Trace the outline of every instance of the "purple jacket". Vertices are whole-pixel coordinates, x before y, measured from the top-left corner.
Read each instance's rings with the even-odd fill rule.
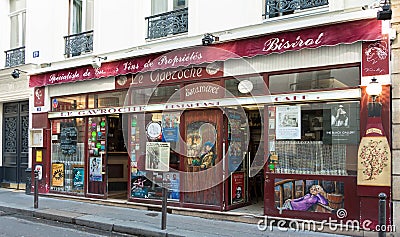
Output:
[[[325,198],[325,197],[320,194],[312,195],[309,193],[304,196],[300,198],[292,200],[291,202],[292,210],[300,210],[304,211],[308,210],[311,206],[317,203],[320,203],[326,205],[328,204],[328,202]]]

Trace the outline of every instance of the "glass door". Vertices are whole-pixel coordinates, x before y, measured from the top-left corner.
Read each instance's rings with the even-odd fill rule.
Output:
[[[107,177],[106,173],[107,161],[106,157],[107,120],[105,116],[100,117],[89,117],[88,122],[88,158],[87,162],[88,176],[88,195],[99,195],[107,197]]]

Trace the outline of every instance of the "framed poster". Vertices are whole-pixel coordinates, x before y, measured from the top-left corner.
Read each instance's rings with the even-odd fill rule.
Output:
[[[245,185],[244,172],[236,172],[231,174],[231,204],[244,202],[245,198],[244,199],[245,189]]]
[[[91,157],[90,159],[89,180],[92,181],[102,181],[102,172],[101,174],[102,166],[102,158],[100,157]]]
[[[53,163],[52,166],[52,186],[57,187],[63,187],[64,185],[64,176],[65,178],[64,171],[64,164],[62,163]]]
[[[169,171],[170,151],[170,143],[164,142],[147,142],[146,145],[146,162],[145,166],[146,170],[159,171]]]
[[[82,166],[74,166],[72,170],[73,180],[73,184],[72,182],[73,189],[78,190],[83,190],[84,184],[84,167]]]
[[[275,123],[276,130],[276,140],[282,140],[289,139],[287,140],[297,139],[301,139],[301,106],[276,106],[276,125]]]

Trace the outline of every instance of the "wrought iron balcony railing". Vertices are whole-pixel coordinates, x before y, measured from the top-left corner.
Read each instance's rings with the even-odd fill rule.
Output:
[[[65,42],[65,56],[68,57],[78,56],[85,53],[89,53],[93,51],[93,31],[86,31],[88,32],[84,32],[67,36],[64,36]]]
[[[271,18],[280,16],[285,15],[292,14],[297,10],[302,10],[314,8],[322,6],[329,5],[328,0],[266,0],[265,17],[267,18]]]
[[[144,18],[147,20],[148,26],[147,39],[155,39],[163,37],[170,35],[173,35],[188,32],[188,8],[181,9],[152,16]]]
[[[25,64],[25,46],[21,47],[5,51],[6,55],[5,67],[12,67]]]

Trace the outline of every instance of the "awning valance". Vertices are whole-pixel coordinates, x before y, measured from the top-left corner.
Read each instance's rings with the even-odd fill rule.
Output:
[[[104,62],[100,68],[95,69],[90,65],[39,74],[30,76],[29,87],[35,87],[80,81],[127,74],[131,74],[162,69],[182,67],[232,59],[245,57],[245,58],[276,53],[282,53],[288,51],[317,48],[324,46],[332,46],[340,44],[350,44],[359,41],[371,41],[380,39],[382,36],[381,29],[382,31],[381,21],[374,19],[367,19],[355,21],[322,26],[272,34],[205,46],[199,46],[175,50],[170,52],[159,53],[111,62]]]

